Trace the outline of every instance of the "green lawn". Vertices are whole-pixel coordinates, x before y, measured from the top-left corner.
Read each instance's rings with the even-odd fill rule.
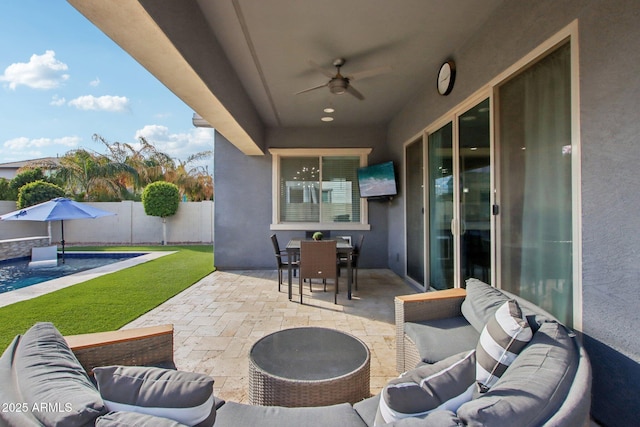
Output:
[[[35,323],[41,321],[50,321],[65,335],[114,330],[122,327],[190,286],[213,271],[213,247],[209,245],[205,246],[94,247],[76,247],[69,250],[90,250],[127,251],[164,250],[178,252],[143,264],[96,278],[55,292],[0,308],[0,353],[4,350],[15,336],[23,333]]]

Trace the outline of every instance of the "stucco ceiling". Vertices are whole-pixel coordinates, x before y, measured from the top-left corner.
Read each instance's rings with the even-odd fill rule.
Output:
[[[325,107],[333,107],[335,120],[327,126],[385,124],[410,100],[416,91],[435,90],[437,71],[442,62],[455,56],[455,52],[484,22],[502,0],[282,0],[236,0],[224,1],[198,0],[201,10],[263,120],[267,126],[320,126]],[[335,58],[345,58],[347,62],[342,69],[344,75],[391,65],[391,72],[353,81],[353,86],[366,97],[362,102],[349,94],[335,95],[325,88],[297,95],[298,91],[326,83],[329,79],[309,65],[310,60],[328,69],[333,69],[332,63]]]
[[[456,53],[477,31],[504,0],[202,0],[179,2],[172,0],[67,0],[73,5],[245,154],[264,155],[264,129],[270,127],[315,127],[385,125],[418,93],[436,90],[436,78],[440,64],[449,59],[456,59]],[[334,95],[327,87],[296,95],[300,91],[327,83],[330,79],[309,64],[311,60],[329,71],[335,58],[344,58],[346,62],[341,71],[344,76],[382,67],[391,67],[391,71],[350,82],[365,98],[361,100],[348,94]],[[326,107],[335,109],[332,123],[321,122]]]

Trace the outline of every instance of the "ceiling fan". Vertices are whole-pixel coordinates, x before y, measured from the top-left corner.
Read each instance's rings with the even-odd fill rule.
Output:
[[[391,71],[392,67],[388,66],[380,67],[373,69],[363,71],[345,76],[341,74],[340,69],[347,61],[343,58],[338,58],[333,61],[333,65],[336,69],[335,73],[331,70],[324,69],[313,61],[309,61],[309,64],[331,80],[326,83],[297,92],[296,95],[325,87],[328,87],[331,93],[340,95],[341,94],[348,93],[360,100],[364,100],[364,96],[351,85],[351,81],[370,77]]]

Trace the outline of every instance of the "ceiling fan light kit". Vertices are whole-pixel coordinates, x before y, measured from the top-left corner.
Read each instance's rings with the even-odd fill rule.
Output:
[[[331,63],[336,69],[335,74],[333,71],[327,70],[321,67],[313,61],[309,61],[309,64],[330,79],[327,83],[297,92],[296,95],[318,89],[328,87],[332,94],[340,95],[348,93],[360,100],[364,100],[364,96],[351,85],[351,81],[357,79],[361,79],[384,73],[391,71],[391,67],[382,67],[364,71],[345,76],[340,73],[341,68],[347,61],[343,58],[337,58]]]

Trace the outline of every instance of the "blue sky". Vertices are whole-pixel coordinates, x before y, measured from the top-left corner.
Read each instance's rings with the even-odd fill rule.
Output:
[[[143,136],[161,150],[175,158],[185,160],[190,154],[213,149],[213,129],[195,129],[191,122],[193,111],[132,58],[64,0],[4,0],[0,6],[0,163],[60,155],[80,147],[104,152],[103,146],[93,141],[92,136],[97,133],[109,142],[136,143],[139,136]]]

